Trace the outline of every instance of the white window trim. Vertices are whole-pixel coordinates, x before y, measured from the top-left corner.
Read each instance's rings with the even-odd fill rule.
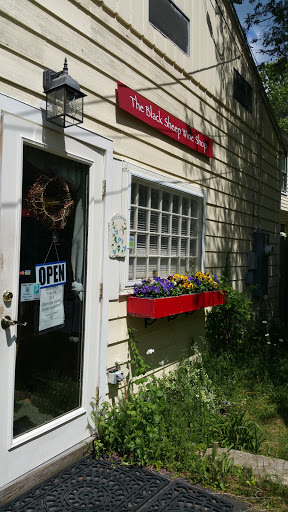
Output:
[[[286,196],[288,195],[288,159],[287,155],[283,155],[284,164],[283,165],[283,170],[281,167],[280,172],[281,170],[281,194],[282,194]],[[282,183],[283,175],[285,175],[286,179],[286,187],[284,190],[282,187]],[[280,166],[282,167],[282,165]]]
[[[174,0],[171,0],[171,2],[174,6],[183,16],[183,17],[187,19],[188,23],[188,39],[189,43],[187,52],[180,47],[167,35],[163,32],[155,25],[150,21],[149,14],[149,1],[148,4],[148,21],[151,26],[156,30],[171,43],[186,56],[189,58],[191,57],[191,21],[190,19],[184,12],[175,2]]]
[[[175,180],[167,176],[156,173],[145,169],[135,170],[129,166],[125,169],[129,172],[128,179],[128,200],[127,223],[127,251],[125,275],[125,290],[120,291],[120,295],[130,293],[132,292],[131,288],[135,282],[138,282],[142,280],[130,281],[128,280],[129,272],[129,254],[130,224],[131,200],[131,190],[133,177],[139,178],[148,182],[156,184],[176,191],[185,193],[197,197],[202,198],[203,202],[202,211],[202,226],[201,249],[202,247],[201,256],[201,266],[200,270],[204,273],[205,249],[205,231],[206,209],[206,194],[204,190],[187,183],[177,180],[177,184],[175,184]]]

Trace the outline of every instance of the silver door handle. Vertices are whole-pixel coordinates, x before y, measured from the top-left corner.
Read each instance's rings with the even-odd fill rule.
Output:
[[[27,324],[27,322],[25,322],[23,323],[16,320],[12,320],[10,317],[10,316],[7,315],[3,317],[1,321],[1,327],[5,330],[9,328],[9,327],[13,325],[17,325],[25,327]]]

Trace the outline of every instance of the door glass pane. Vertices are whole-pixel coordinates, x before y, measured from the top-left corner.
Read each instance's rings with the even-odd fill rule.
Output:
[[[25,145],[23,161],[23,191],[21,233],[18,321],[27,323],[27,327],[18,327],[14,405],[14,436],[20,435],[81,406],[82,370],[82,360],[84,337],[83,327],[84,323],[86,262],[88,166],[84,164]]]

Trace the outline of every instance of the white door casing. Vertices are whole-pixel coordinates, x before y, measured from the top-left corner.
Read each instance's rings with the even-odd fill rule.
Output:
[[[21,211],[23,144],[26,143],[57,155],[80,161],[89,166],[89,180],[86,309],[85,318],[85,340],[84,345],[82,403],[81,407],[13,439],[13,406],[17,327],[13,326],[6,330],[0,329],[0,378],[1,382],[0,401],[1,418],[0,427],[0,487],[3,486],[89,437],[90,433],[88,426],[92,424],[90,417],[90,401],[96,394],[97,387],[101,398],[105,396],[109,289],[108,274],[108,220],[110,216],[110,207],[107,200],[102,197],[102,182],[106,179],[107,191],[110,187],[113,149],[111,141],[78,127],[74,127],[64,132],[43,121],[41,111],[0,94],[1,124],[0,214],[0,319],[7,314],[13,319],[17,319]],[[5,289],[13,291],[13,298],[10,305],[1,300]],[[102,299],[99,298],[100,283],[103,283]]]

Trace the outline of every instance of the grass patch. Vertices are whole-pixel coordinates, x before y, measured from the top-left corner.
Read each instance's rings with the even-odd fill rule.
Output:
[[[139,354],[134,336],[130,332],[130,344],[132,351],[132,360],[138,369],[139,391],[134,395],[128,387],[128,393],[115,406],[104,402],[100,411],[95,409],[93,415],[98,434],[95,444],[95,452],[108,454],[117,453],[127,462],[161,468],[186,477],[193,483],[197,483],[242,497],[258,511],[265,510],[280,512],[288,511],[288,489],[279,482],[254,477],[250,469],[235,466],[225,454],[219,459],[212,455],[206,455],[206,449],[218,443],[220,447],[231,448],[288,460],[288,335],[280,331],[277,323],[263,320],[262,313],[253,311],[250,301],[233,290],[226,305],[213,308],[207,319],[207,338],[200,354],[195,346],[196,362],[183,361],[178,370],[159,379],[146,377],[147,365]]]

